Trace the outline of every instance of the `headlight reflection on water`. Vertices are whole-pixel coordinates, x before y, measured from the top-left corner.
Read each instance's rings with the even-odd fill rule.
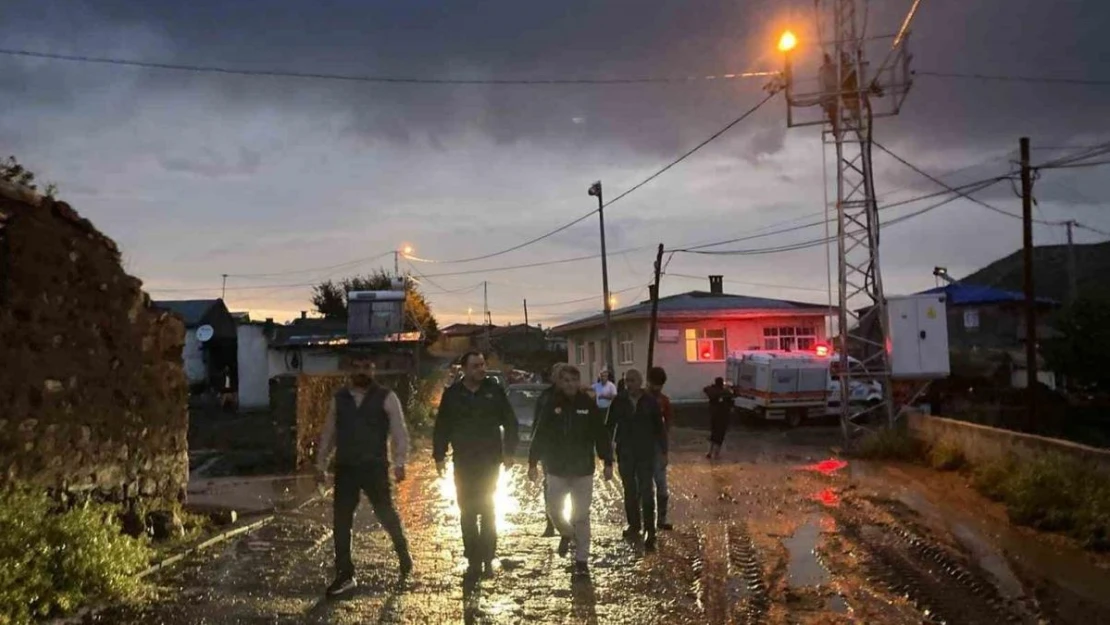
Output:
[[[521,509],[520,501],[518,497],[520,490],[520,481],[524,479],[522,472],[513,472],[501,467],[494,496],[495,516],[499,531],[515,529],[515,525],[507,517],[519,513]],[[453,463],[449,463],[443,477],[438,480],[440,495],[449,504],[453,515],[458,516],[458,505],[455,484]],[[571,498],[567,497],[563,506],[563,518],[569,521],[571,513]]]

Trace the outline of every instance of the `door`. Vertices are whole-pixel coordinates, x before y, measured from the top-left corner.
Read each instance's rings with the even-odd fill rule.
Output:
[[[598,378],[598,372],[596,368],[597,359],[596,358],[597,351],[596,346],[597,346],[596,342],[589,342],[587,347],[588,355],[588,361],[587,370],[585,373],[588,379],[583,381],[591,384]]]

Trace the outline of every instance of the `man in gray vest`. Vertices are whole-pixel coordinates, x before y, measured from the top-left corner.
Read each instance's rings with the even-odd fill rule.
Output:
[[[332,451],[336,451],[333,506],[333,519],[336,578],[327,589],[328,596],[336,596],[349,591],[357,586],[351,552],[351,535],[355,511],[359,503],[360,491],[365,493],[379,521],[389,535],[399,559],[400,574],[404,577],[411,572],[413,563],[399,516],[392,500],[389,467],[390,448],[395,479],[399,482],[405,479],[405,464],[408,448],[408,436],[400,401],[394,392],[379,385],[374,379],[375,363],[365,356],[355,355],[352,359],[351,384],[335,393],[323,429],[317,455],[318,479],[323,480]]]

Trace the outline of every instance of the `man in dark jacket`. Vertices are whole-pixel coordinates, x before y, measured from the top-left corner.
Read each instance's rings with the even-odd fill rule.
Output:
[[[703,391],[709,400],[710,412],[710,449],[705,458],[714,459],[719,459],[722,446],[728,429],[733,407],[731,390],[725,386],[723,378],[717,377],[712,385],[705,387]]]
[[[658,401],[649,393],[645,392],[642,373],[631,368],[625,375],[627,392],[618,395],[611,406],[608,417],[608,427],[614,434],[617,458],[623,487],[625,510],[629,525],[623,535],[630,541],[641,541],[642,532],[646,532],[645,548],[652,550],[656,546],[655,505],[653,484],[657,452],[665,460],[668,453],[668,445],[662,413]]]
[[[503,388],[495,381],[486,377],[484,356],[478,352],[468,352],[462,359],[463,379],[444,390],[434,428],[433,456],[439,476],[445,476],[447,451],[450,446],[453,452],[454,475],[465,554],[469,562],[467,576],[472,578],[480,574],[484,565],[486,574],[492,574],[496,547],[496,528],[494,498],[501,465],[511,467],[518,442],[518,422]]]
[[[559,382],[559,373],[563,367],[567,366],[567,363],[557,363],[552,366],[550,376],[551,386],[545,389],[541,393],[537,400],[535,407],[532,426],[533,438],[542,418],[546,411],[547,404],[551,402],[556,393]],[[545,537],[553,537],[555,534],[555,529],[552,521],[550,515],[545,515],[546,519],[546,526],[542,536]],[[543,484],[543,490],[546,502],[547,484],[547,477],[545,472]]]
[[[545,500],[547,513],[561,536],[558,552],[561,557],[566,555],[573,540],[575,546],[575,576],[587,576],[590,538],[590,512],[596,454],[605,464],[605,480],[611,480],[613,473],[613,456],[608,430],[596,403],[581,387],[581,375],[577,367],[566,365],[559,372],[556,392],[547,404],[529,454],[529,479],[538,479],[538,464],[542,461],[547,483]],[[561,512],[568,494],[571,500],[571,517],[569,524]]]
[[[335,596],[356,588],[355,569],[351,554],[351,537],[354,515],[360,499],[360,492],[365,492],[379,521],[389,534],[400,562],[401,575],[408,575],[413,565],[399,516],[392,501],[387,450],[387,440],[391,451],[395,479],[399,482],[405,479],[405,463],[408,447],[408,436],[400,402],[394,392],[379,385],[374,379],[375,366],[372,360],[356,355],[352,360],[351,384],[335,393],[323,427],[316,459],[318,480],[323,482],[332,451],[336,451],[333,515],[336,579],[327,589],[328,596]]]

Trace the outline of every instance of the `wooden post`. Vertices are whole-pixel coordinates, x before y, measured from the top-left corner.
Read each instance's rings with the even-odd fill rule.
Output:
[[[657,325],[658,319],[658,310],[659,290],[661,275],[662,258],[664,250],[664,246],[661,242],[658,247],[657,255],[654,266],[654,283],[649,287],[652,306],[651,311],[650,332],[649,337],[647,363],[647,369],[650,370],[654,365],[654,349],[656,341],[658,329]]]

